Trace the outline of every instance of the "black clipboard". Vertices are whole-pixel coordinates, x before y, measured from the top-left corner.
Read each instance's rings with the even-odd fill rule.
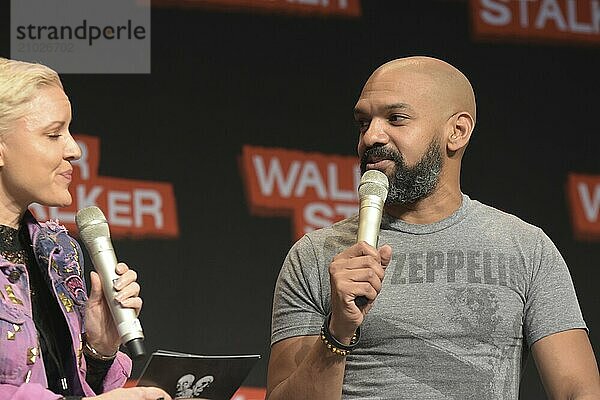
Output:
[[[261,356],[256,354],[252,355],[196,355],[162,350],[158,350],[149,357],[138,381],[137,386],[153,386],[161,388],[171,395],[172,399],[195,399],[230,400]]]

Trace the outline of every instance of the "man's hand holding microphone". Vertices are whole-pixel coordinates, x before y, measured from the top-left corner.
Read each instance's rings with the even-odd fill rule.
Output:
[[[329,267],[331,291],[331,315],[328,328],[331,335],[343,344],[350,344],[353,336],[372,306],[381,289],[385,271],[391,260],[392,250],[389,245],[377,246],[383,209],[388,189],[388,180],[385,174],[376,170],[368,170],[363,175],[358,189],[360,202],[357,243],[335,256]]]

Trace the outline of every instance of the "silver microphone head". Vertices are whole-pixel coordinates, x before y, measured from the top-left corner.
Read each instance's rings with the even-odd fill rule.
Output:
[[[385,202],[388,192],[389,186],[389,182],[387,176],[383,172],[376,170],[368,170],[362,175],[358,189],[359,198],[370,195],[374,195],[380,197]]]
[[[110,237],[110,232],[108,223],[102,211],[97,206],[89,206],[78,211],[75,217],[76,224],[79,230],[80,238],[86,243],[87,243],[94,238],[101,237]]]

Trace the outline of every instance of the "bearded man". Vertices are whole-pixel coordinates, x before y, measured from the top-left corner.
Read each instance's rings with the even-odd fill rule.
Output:
[[[409,57],[388,62],[373,72],[363,89],[354,111],[360,132],[358,147],[362,172],[373,169],[386,173],[390,186],[381,224],[379,249],[357,240],[358,215],[306,235],[291,248],[285,260],[275,287],[267,399],[518,399],[522,360],[531,351],[550,399],[599,399],[600,383],[597,365],[567,266],[551,240],[539,228],[470,198],[460,188],[461,161],[476,123],[476,102],[470,82],[458,69],[443,61],[427,57]],[[366,304],[354,300],[360,297],[366,298]]]

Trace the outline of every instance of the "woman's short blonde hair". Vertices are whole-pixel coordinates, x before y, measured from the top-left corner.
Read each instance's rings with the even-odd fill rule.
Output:
[[[58,75],[55,71],[44,65],[13,60],[0,57],[0,135],[5,133],[15,121],[25,116],[29,110],[29,103],[33,98],[37,90],[45,86],[54,86],[64,89]]]

